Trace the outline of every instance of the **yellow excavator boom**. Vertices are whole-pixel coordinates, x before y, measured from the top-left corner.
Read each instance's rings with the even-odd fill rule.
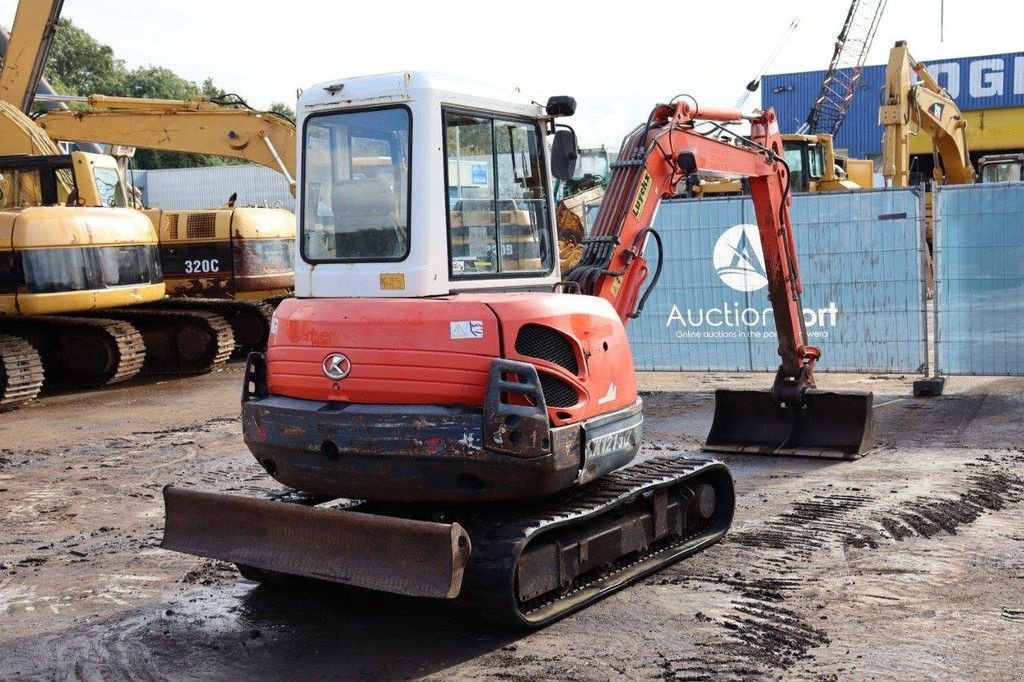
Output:
[[[222,106],[205,99],[183,100],[141,99],[93,95],[82,98],[60,96],[46,98],[87,104],[88,109],[53,111],[37,117],[36,122],[54,140],[94,142],[235,158],[268,167],[283,174],[294,197],[295,192],[294,169],[296,153],[295,125],[284,118],[271,113]]]
[[[0,100],[11,103],[26,114],[30,110],[56,30],[64,0],[35,0],[31,2],[19,2],[0,77]]]
[[[910,157],[909,137],[922,131],[931,138],[937,161],[933,174],[937,184],[966,184],[974,182],[975,175],[969,156],[965,121],[959,108],[949,95],[928,72],[925,65],[917,61],[910,55],[905,41],[898,41],[891,50],[886,72],[884,102],[879,111],[879,122],[883,127],[883,175],[888,186],[905,187],[909,185]],[[919,78],[919,82],[913,82],[914,74]]]

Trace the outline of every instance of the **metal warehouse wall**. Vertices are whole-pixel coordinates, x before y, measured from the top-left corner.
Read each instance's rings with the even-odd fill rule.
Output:
[[[1006,54],[989,55],[928,62],[928,68],[964,111],[1024,106],[1024,51]],[[864,67],[859,87],[836,142],[837,146],[849,149],[851,155],[861,158],[880,155],[882,132],[877,120],[881,88],[885,81],[885,64]],[[762,105],[775,107],[784,132],[794,132],[806,119],[811,107],[819,92],[825,71],[765,75],[762,85]]]
[[[238,192],[236,206],[269,206],[294,210],[294,202],[284,177],[279,173],[262,166],[248,164],[194,168],[135,171],[135,184],[142,190],[144,203],[148,206],[170,209],[193,209],[212,208],[225,205],[232,193]]]

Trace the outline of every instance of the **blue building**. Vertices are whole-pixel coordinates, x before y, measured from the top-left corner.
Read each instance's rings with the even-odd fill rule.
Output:
[[[957,58],[928,63],[928,69],[955,100],[968,121],[968,139],[972,153],[1024,150],[1024,51],[1014,53]],[[885,65],[865,66],[855,97],[835,143],[837,147],[847,149],[852,157],[880,159],[882,130],[878,123],[878,111],[885,78]],[[805,121],[819,92],[825,71],[765,75],[762,81],[762,105],[775,107],[783,133],[793,133]],[[911,154],[930,154],[931,143],[924,134],[912,141]]]

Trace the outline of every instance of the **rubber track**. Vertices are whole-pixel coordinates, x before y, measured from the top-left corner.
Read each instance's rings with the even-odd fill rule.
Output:
[[[206,353],[208,360],[200,364],[195,364],[180,358],[174,359],[163,363],[151,353],[147,353],[146,361],[142,368],[142,375],[170,375],[177,376],[207,373],[225,364],[231,355],[234,348],[234,340],[230,325],[223,317],[203,310],[162,310],[146,308],[115,309],[118,316],[130,321],[134,319],[143,321],[165,320],[169,326],[175,326],[177,321],[191,320],[201,320],[216,339],[216,346],[212,353]]]
[[[30,332],[33,327],[40,328],[49,334],[59,334],[63,331],[72,331],[76,328],[90,327],[94,332],[106,335],[117,357],[117,367],[111,374],[89,377],[81,377],[70,375],[59,381],[56,377],[64,373],[59,367],[47,372],[51,378],[50,383],[66,386],[101,386],[125,381],[139,374],[145,360],[145,343],[139,330],[124,320],[99,317],[72,315],[74,316],[29,316],[10,319],[14,329],[24,325]],[[44,359],[44,365],[49,363],[47,352],[40,353]]]
[[[44,377],[42,358],[30,343],[16,336],[0,336],[0,398],[0,411],[15,409],[36,397],[41,389]]]
[[[236,339],[235,356],[244,356],[253,351],[265,351],[275,307],[263,301],[236,299],[214,299],[181,297],[183,298],[169,298],[160,302],[160,306],[177,309],[194,309],[205,310],[221,316],[232,324]],[[241,312],[250,312],[262,318],[263,326],[261,335],[262,341],[254,345],[243,344],[238,341],[239,335],[232,322]]]
[[[492,515],[476,517],[471,520],[460,520],[473,538],[473,548],[460,601],[469,608],[489,620],[496,620],[518,627],[538,627],[584,607],[660,568],[681,559],[682,555],[669,551],[687,543],[704,532],[703,528],[669,546],[657,549],[627,565],[618,566],[585,584],[575,585],[572,591],[527,611],[526,615],[541,608],[551,610],[544,618],[535,622],[523,622],[516,613],[517,600],[513,588],[515,565],[522,548],[531,537],[554,528],[584,521],[632,501],[642,494],[699,476],[718,462],[663,456],[612,473],[588,486],[571,490],[554,497],[515,507],[514,518]],[[662,561],[654,563],[641,572],[606,590],[599,589],[601,583],[614,583],[619,573],[642,561],[650,559],[660,553],[664,554]],[[583,589],[597,587],[596,593],[584,601],[574,600],[561,610],[548,608],[574,595]],[[724,531],[692,551],[718,540]]]

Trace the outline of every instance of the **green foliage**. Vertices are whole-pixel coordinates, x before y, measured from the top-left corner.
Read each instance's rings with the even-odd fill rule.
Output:
[[[123,61],[116,58],[111,47],[98,42],[85,31],[68,20],[60,19],[60,28],[51,47],[44,73],[45,77],[59,93],[76,95],[99,94],[113,95],[122,93],[126,71]]]
[[[283,102],[272,102],[270,106],[269,111],[276,113],[284,117],[293,122],[295,121],[296,115],[294,109],[290,106]]]
[[[85,31],[66,18],[62,17],[43,74],[58,93],[70,95],[89,95],[93,94],[164,99],[221,98],[228,94],[208,77],[199,85],[178,75],[167,68],[150,65],[131,69],[126,68],[123,60],[117,58],[112,48],[99,42]],[[174,152],[138,149],[132,165],[141,169],[192,167],[241,163],[239,160]],[[294,121],[294,112],[283,103],[274,103],[271,110],[288,113]]]

